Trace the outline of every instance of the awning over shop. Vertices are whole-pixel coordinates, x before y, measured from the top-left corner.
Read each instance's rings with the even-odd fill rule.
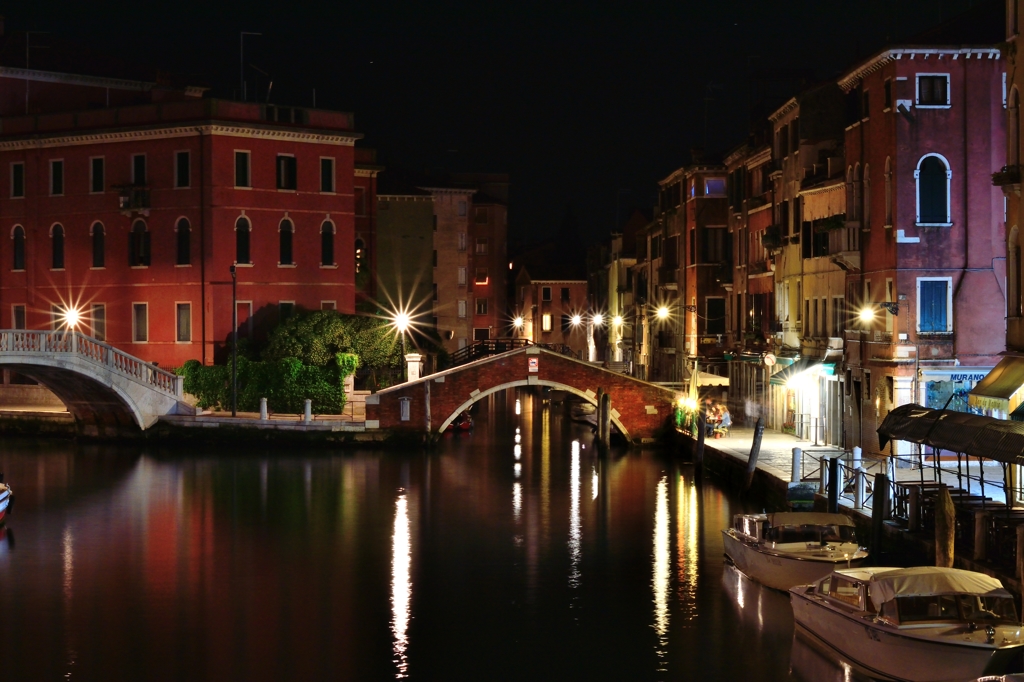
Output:
[[[968,393],[968,404],[982,409],[997,410],[1008,414],[1013,412],[1024,403],[1024,357],[1006,356]]]
[[[825,361],[817,357],[802,357],[788,367],[772,375],[769,380],[770,385],[786,386],[791,379],[803,375],[814,378],[821,376],[834,376],[836,371],[836,361]]]
[[[707,372],[702,371],[698,371],[697,382],[698,380],[698,386],[729,386],[729,377],[721,376]],[[684,384],[690,381],[692,372],[688,372],[684,378]]]
[[[899,440],[931,446],[935,448],[1015,464],[1024,464],[1024,423],[959,412],[926,408],[916,404],[907,404],[891,410],[878,429],[880,447],[884,448],[889,441]]]
[[[845,182],[841,182],[820,188],[815,188],[801,192],[803,211],[803,221],[810,221],[846,213],[846,190]]]

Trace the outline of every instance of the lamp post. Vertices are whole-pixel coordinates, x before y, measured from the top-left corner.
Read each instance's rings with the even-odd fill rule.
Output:
[[[235,265],[230,265],[230,271],[232,282],[232,417],[237,417],[237,347],[238,327],[237,304],[237,278]]]
[[[406,332],[410,324],[410,318],[408,313],[403,311],[398,311],[393,314],[392,323],[399,334],[401,338],[403,360],[405,364],[406,372],[406,378],[408,378],[408,364],[406,340]]]

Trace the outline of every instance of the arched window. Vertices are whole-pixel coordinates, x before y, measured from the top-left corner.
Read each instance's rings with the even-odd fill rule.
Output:
[[[24,270],[26,259],[26,237],[24,228],[19,225],[14,227],[12,234],[13,244],[13,262],[12,266],[14,270]]]
[[[950,213],[950,184],[951,174],[948,165],[941,156],[931,154],[922,158],[915,173],[915,177],[917,181],[917,223],[923,225],[941,225],[945,226],[951,224]]]
[[[281,222],[279,229],[279,265],[290,265],[294,264],[293,255],[293,240],[294,228],[293,224],[290,220],[286,219]]]
[[[885,164],[884,178],[885,184],[885,225],[889,227],[893,226],[893,205],[892,182],[892,178],[891,157],[887,157]]]
[[[190,241],[191,231],[189,221],[184,218],[180,218],[176,225],[176,265],[190,265],[191,261],[191,239]]]
[[[59,224],[55,224],[51,229],[51,268],[56,270],[60,269],[64,269],[64,250],[64,228]]]
[[[865,163],[863,175],[863,191],[862,225],[864,230],[870,229],[870,206],[871,202],[870,189],[869,165]]]
[[[329,221],[325,221],[321,227],[321,265],[326,266],[331,266],[335,265],[334,250],[334,244],[335,228],[334,224]]]
[[[105,235],[103,225],[97,222],[92,225],[91,231],[92,251],[92,267],[97,268],[101,268],[105,267]]]
[[[241,264],[251,264],[250,251],[251,227],[249,222],[244,216],[237,219],[235,227],[236,235],[236,263]]]
[[[129,263],[131,267],[146,267],[150,265],[150,234],[144,220],[138,220],[133,223],[130,235],[129,244]]]

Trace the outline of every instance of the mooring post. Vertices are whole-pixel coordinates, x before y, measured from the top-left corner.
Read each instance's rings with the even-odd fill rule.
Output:
[[[260,420],[264,421],[268,419],[268,414],[267,397],[261,397],[260,402]]]
[[[874,478],[872,512],[871,551],[874,555],[876,563],[882,555],[882,542],[884,530],[884,522],[888,515],[889,495],[889,483],[888,476],[883,473],[877,473]]]
[[[852,449],[852,459],[851,466],[854,471],[862,467],[862,448],[858,446],[854,446]]]
[[[432,432],[431,415],[431,393],[430,388],[431,380],[424,381],[425,399],[425,422],[426,432],[429,438]]]
[[[611,398],[609,393],[604,393],[602,396],[601,422],[602,442],[605,448],[610,447],[611,415]]]
[[[746,476],[743,489],[744,493],[750,489],[756,468],[763,435],[765,427],[763,419],[759,417],[755,425],[753,439],[747,465]]]
[[[704,453],[705,435],[706,427],[704,413],[700,412],[697,419],[697,437],[693,459],[695,471],[695,479],[698,483],[702,482]]]
[[[866,496],[866,486],[867,474],[866,470],[861,467],[857,467],[854,472],[855,478],[854,508],[858,510],[863,509]]]
[[[920,530],[920,487],[916,486],[910,486],[908,492],[908,531],[915,532]]]
[[[306,399],[304,403],[304,423],[309,424],[312,420],[311,403],[311,399]]]
[[[597,443],[603,443],[603,435],[602,431],[603,421],[601,413],[603,405],[603,401],[604,389],[600,386],[597,391],[596,402],[596,410],[595,414],[596,422],[596,427]]]
[[[988,523],[990,516],[989,512],[980,510],[975,512],[974,517],[974,542],[973,559],[976,561],[982,561],[986,559],[987,551],[987,537]]]
[[[936,549],[935,566],[949,568],[953,567],[954,557],[955,523],[956,525],[955,510],[947,485],[941,483],[936,501],[935,516],[935,533]]]
[[[840,475],[840,466],[841,460],[837,457],[828,458],[828,471],[829,475],[828,496],[828,512],[833,513],[838,513],[839,509],[839,498],[842,483]]]
[[[828,487],[828,457],[823,457],[819,459],[819,479],[818,494],[825,494]]]
[[[798,447],[793,447],[792,452],[791,483],[799,483],[802,479],[802,450]]]

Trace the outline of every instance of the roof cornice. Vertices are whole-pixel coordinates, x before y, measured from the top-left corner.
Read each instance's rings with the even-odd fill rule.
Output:
[[[156,87],[156,83],[122,79],[73,74],[0,66],[0,77],[43,82],[48,82],[105,88],[140,91],[144,92],[149,91]]]
[[[751,154],[746,160],[744,165],[749,169],[770,161],[772,156],[772,150],[770,146],[767,145],[759,150]]]
[[[467,194],[471,195],[476,193],[477,189],[461,188],[455,188],[433,187],[422,186],[417,188],[428,192],[440,194]]]
[[[797,108],[799,103],[796,97],[793,97],[772,113],[768,117],[771,122],[775,123],[782,117],[791,111]]]
[[[36,135],[0,141],[0,150],[8,151],[135,141],[139,140],[176,138],[203,135],[268,139],[294,142],[352,146],[363,136],[357,133],[339,134],[318,133],[307,131],[278,129],[220,123],[214,124],[192,125],[77,134]]]
[[[837,82],[840,88],[847,93],[857,86],[863,78],[888,64],[906,57],[912,60],[920,56],[926,59],[935,55],[940,60],[947,56],[957,61],[961,56],[968,60],[973,56],[977,59],[987,58],[997,60],[1001,58],[1001,52],[998,48],[989,46],[969,47],[926,47],[922,46],[894,48],[883,50],[842,76]]]

